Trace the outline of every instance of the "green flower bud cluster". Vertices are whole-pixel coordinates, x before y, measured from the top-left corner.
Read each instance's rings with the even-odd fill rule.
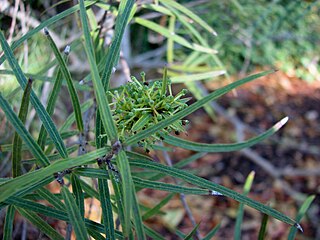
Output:
[[[171,82],[167,77],[166,70],[162,81],[147,82],[145,79],[145,72],[140,73],[142,81],[138,81],[135,77],[132,77],[132,81],[121,87],[121,90],[107,93],[114,100],[110,104],[114,120],[116,123],[120,140],[123,140],[139,132],[152,126],[165,119],[174,115],[178,112],[187,107],[188,98],[183,98],[188,91],[184,89],[175,96],[172,95]],[[189,122],[186,120],[178,120],[165,128],[160,130],[147,138],[140,141],[139,145],[147,151],[156,141],[163,140],[163,136],[173,132],[177,134],[185,131],[184,126]]]

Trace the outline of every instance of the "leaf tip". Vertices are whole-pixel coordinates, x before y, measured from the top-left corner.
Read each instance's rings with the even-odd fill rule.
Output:
[[[303,233],[303,229],[299,223],[295,223],[294,226],[295,227],[300,231]]]
[[[64,50],[64,54],[69,55],[71,49],[70,45],[67,45]]]
[[[44,33],[47,37],[49,34],[49,32],[47,27],[45,27],[44,29]]]
[[[275,129],[278,130],[288,122],[289,118],[287,115],[286,117],[281,120],[275,125]]]

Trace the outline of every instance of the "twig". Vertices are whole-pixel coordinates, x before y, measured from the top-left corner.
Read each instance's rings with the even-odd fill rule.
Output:
[[[11,44],[12,39],[14,31],[16,24],[16,19],[19,6],[20,0],[16,0],[15,3],[14,9],[12,17],[12,20],[9,32],[8,43]]]

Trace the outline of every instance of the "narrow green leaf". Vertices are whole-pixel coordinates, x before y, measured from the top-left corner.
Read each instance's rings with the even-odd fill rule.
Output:
[[[266,228],[268,220],[268,216],[269,217],[267,214],[263,214],[262,221],[261,220],[261,225],[258,236],[258,240],[264,240],[265,238],[266,232]]]
[[[193,12],[191,11],[187,8],[175,1],[171,0],[160,0],[161,3],[166,3],[171,6],[175,8],[181,12],[183,14],[184,14],[190,18],[195,22],[197,23],[202,27],[215,36],[217,35],[217,34],[211,26],[210,26],[203,20],[197,15]]]
[[[95,63],[94,51],[92,42],[90,34],[83,0],[79,0],[80,10],[80,16],[84,34],[85,42],[85,47],[91,71],[94,90],[98,105],[100,113],[101,113],[102,121],[108,137],[112,141],[110,142],[115,142],[117,139],[117,130],[115,124],[113,120],[112,115],[100,77],[96,62]]]
[[[195,81],[199,81],[201,80],[214,78],[225,74],[227,72],[224,70],[215,70],[217,71],[212,71],[208,72],[200,73],[186,75],[182,75],[170,77],[172,83],[182,83]]]
[[[107,54],[107,58],[106,65],[103,72],[101,77],[104,88],[106,91],[108,90],[112,72],[114,68],[115,68],[117,64],[116,62],[119,56],[120,50],[120,46],[126,26],[128,22],[133,5],[135,1],[133,0],[129,0],[125,1],[120,1],[119,10],[117,18],[115,24],[114,36],[112,40],[111,46],[110,46]]]
[[[59,66],[63,75],[66,80],[68,88],[69,93],[71,97],[73,107],[75,114],[77,126],[80,132],[83,132],[83,123],[79,99],[72,80],[71,74],[66,65],[66,63],[51,36],[50,35],[49,31],[45,28],[45,35],[46,35],[52,50],[53,50],[55,56],[59,63]],[[65,54],[69,55],[70,49],[68,48],[69,49],[66,48]]]
[[[315,199],[315,195],[311,195],[305,200],[300,208],[297,216],[296,217],[296,221],[299,222],[300,222],[303,217],[306,213],[314,199]],[[297,232],[297,228],[293,227],[291,227],[288,237],[288,240],[294,240]]]
[[[220,223],[218,224],[201,240],[211,240],[216,233],[219,229],[221,225]]]
[[[49,116],[52,116],[56,102],[58,98],[58,93],[59,95],[62,84],[63,81],[61,67],[58,71],[54,85],[49,97],[48,102],[46,108],[47,113],[48,111]],[[45,147],[46,140],[47,136],[47,133],[43,125],[41,125],[40,133],[39,134],[38,141],[37,141],[41,148],[44,149]],[[67,59],[67,55],[65,55],[65,60]]]
[[[19,133],[15,133],[14,135],[12,153],[12,176],[15,177],[19,176],[22,174],[21,167],[21,162],[22,156],[21,158],[22,148],[22,140],[18,134]],[[22,123],[22,124],[26,124],[25,123],[27,116],[29,104],[30,97],[30,93],[32,88],[32,81],[33,80],[29,79],[23,94],[20,110],[18,116]]]
[[[167,43],[167,60],[168,64],[170,64],[174,62],[174,40],[172,38],[168,38]],[[171,33],[175,34],[175,28],[176,18],[173,14],[169,19],[169,24],[168,29]]]
[[[189,194],[198,195],[208,195],[209,193],[207,189],[195,188],[191,187],[187,187],[176,185],[165,183],[153,181],[148,180],[139,178],[137,177],[133,177],[133,180],[136,186],[142,188],[147,188],[154,189],[162,191],[177,193]]]
[[[231,198],[239,202],[249,206],[261,212],[271,216],[285,223],[296,226],[297,228],[301,226],[290,218],[281,213],[276,210],[262,204],[234,191],[220,185],[207,180],[196,176],[188,172],[178,169],[169,167],[155,162],[151,162],[143,160],[131,160],[130,165],[141,168],[145,168],[166,174],[183,180],[190,183],[219,193],[223,195]]]
[[[241,227],[243,219],[244,213],[244,204],[241,203],[238,209],[236,221],[234,235],[234,239],[241,239]],[[255,173],[255,172],[252,171],[248,176],[245,183],[244,188],[243,195],[246,196],[247,196],[251,188],[253,181]]]
[[[37,194],[44,199],[54,206],[54,207],[58,209],[58,210],[65,211],[65,206],[57,196],[49,191],[49,190],[43,187],[37,190]]]
[[[166,119],[158,123],[153,126],[142,131],[128,138],[124,142],[124,144],[129,145],[136,143],[141,140],[151,135],[157,131],[166,127],[178,120],[188,115],[197,110],[207,103],[218,98],[223,95],[232,90],[240,86],[253,80],[266,75],[275,72],[272,70],[267,71],[257,74],[255,74],[239,80],[221,88],[217,90],[200,100],[177,113],[173,116]]]
[[[172,145],[180,147],[186,149],[201,152],[227,152],[236,151],[245,148],[250,147],[264,140],[272,135],[277,131],[288,121],[288,117],[285,117],[277,123],[271,128],[265,132],[261,134],[246,141],[240,142],[241,143],[225,144],[209,144],[193,142],[181,139],[178,138],[170,135],[166,136],[164,141],[169,144]]]
[[[155,206],[143,214],[142,219],[145,220],[149,219],[150,218],[159,212],[161,208],[169,202],[175,194],[176,193],[171,193],[162,200]]]
[[[13,239],[12,235],[13,227],[14,218],[15,210],[13,206],[11,205],[9,205],[6,212],[5,220],[3,228],[3,240],[11,240]]]
[[[76,203],[75,199],[66,186],[61,187],[61,193],[63,197],[66,207],[68,215],[69,218],[75,232],[76,238],[80,240],[86,240],[88,239],[88,235],[84,220],[83,219],[80,213],[80,211]]]
[[[118,166],[121,178],[122,189],[124,205],[124,218],[126,229],[124,229],[124,233],[129,233],[129,231],[131,227],[130,219],[131,219],[132,208],[132,204],[133,198],[132,200],[133,185],[131,173],[129,163],[126,154],[123,150],[120,150],[116,157],[117,166]]]
[[[49,115],[45,110],[39,99],[33,91],[32,91],[30,96],[32,105],[33,105],[47,131],[54,143],[57,149],[63,158],[67,158],[68,157],[66,149],[61,137],[58,132],[52,120]],[[21,87],[25,88],[27,84],[27,81],[17,61],[14,57],[13,53],[10,48],[1,30],[0,32],[0,42],[5,55]]]
[[[11,49],[13,51],[21,45],[24,41],[29,39],[30,38],[35,34],[42,30],[43,28],[48,26],[58,21],[63,18],[68,16],[79,10],[79,6],[77,5],[76,5],[60,13],[59,13],[52,17],[42,22],[38,26],[33,29],[32,29],[12,44]],[[96,3],[96,1],[86,1],[86,7],[92,6],[92,5]],[[6,56],[2,56],[0,59],[0,66],[5,60]]]
[[[17,207],[30,211],[42,214],[43,215],[57,219],[64,220],[62,221],[67,221],[69,220],[65,210],[63,211],[37,203],[32,201],[17,197],[12,197],[8,199],[7,198],[6,203],[11,204]]]
[[[67,131],[71,126],[75,120],[75,112],[72,112],[64,122],[60,128],[59,127],[59,132],[61,133]],[[93,99],[89,99],[80,106],[82,113],[83,113],[89,109],[93,104]]]
[[[162,235],[146,225],[144,225],[144,229],[146,233],[151,239],[156,240],[165,240],[165,239]]]
[[[48,181],[52,178],[53,174],[60,171],[77,166],[79,166],[93,162],[98,158],[103,156],[107,153],[107,149],[103,148],[91,152],[77,157],[59,160],[53,163],[49,166],[35,171],[31,172],[10,180],[0,185],[0,202],[4,201],[8,198],[25,190],[37,183],[48,179]]]
[[[40,165],[44,166],[48,166],[50,163],[40,147],[35,141],[30,134],[26,129],[21,121],[18,117],[13,111],[6,100],[3,98],[1,92],[0,94],[0,106],[4,112],[7,118],[13,126],[14,127],[16,131],[27,145],[34,156],[37,160]]]
[[[142,220],[141,213],[139,207],[138,200],[135,191],[132,191],[132,208],[133,220],[135,228],[136,234],[137,239],[146,240],[146,234],[145,236],[144,226]],[[133,186],[134,188],[134,185]]]
[[[114,226],[113,215],[112,210],[112,206],[111,202],[109,189],[107,180],[99,178],[98,181],[99,193],[100,197],[100,201],[102,212],[102,216],[104,228],[106,239],[111,239],[111,240],[115,239]],[[104,165],[102,165],[100,170],[104,170],[104,175],[108,175]]]
[[[198,223],[193,229],[184,239],[187,240],[192,239],[196,232],[199,227],[200,223]]]
[[[61,134],[61,138],[63,139],[67,139],[74,136],[80,132],[76,131],[69,131],[67,132],[62,132]],[[5,145],[0,145],[1,151],[3,152],[7,152],[12,151],[12,144],[3,144]],[[50,139],[47,139],[46,141],[46,145],[52,144],[54,142]],[[28,150],[28,146],[24,143],[22,145],[22,150]]]
[[[76,202],[78,207],[80,211],[80,213],[84,221],[85,206],[84,205],[84,195],[82,190],[80,180],[79,182],[78,176],[72,173],[71,176],[71,181],[73,194],[75,195]]]
[[[40,217],[34,213],[22,208],[16,207],[17,211],[24,217],[29,221],[35,226],[39,228],[41,231],[42,232],[52,239],[59,240],[64,240],[64,238],[58,233],[57,233],[55,229],[54,229],[46,222]]]
[[[182,37],[176,34],[169,31],[169,30],[162,26],[158,24],[148,20],[142,18],[136,17],[134,19],[136,23],[137,23],[158,33],[164,36],[169,39],[169,38],[173,40],[179,44],[187,48],[192,49],[192,50],[206,53],[215,54],[217,53],[217,51],[213,49],[205,47],[195,43],[190,43],[189,41]]]

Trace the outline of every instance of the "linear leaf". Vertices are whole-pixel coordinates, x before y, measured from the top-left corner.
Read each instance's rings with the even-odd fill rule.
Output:
[[[102,74],[102,75],[101,79],[105,90],[108,90],[112,72],[117,63],[116,62],[119,56],[120,50],[120,46],[126,26],[127,26],[128,21],[133,5],[135,1],[133,0],[129,0],[125,1],[120,1],[119,10],[117,18],[115,24],[114,36],[112,40],[112,42],[108,50],[107,57],[106,65]]]
[[[249,206],[257,210],[273,217],[285,223],[296,226],[297,228],[301,226],[290,218],[281,213],[276,210],[262,204],[234,191],[220,185],[207,180],[196,176],[188,172],[179,169],[173,168],[154,162],[150,162],[143,160],[131,160],[130,162],[131,166],[148,169],[167,174],[174,177],[179,178],[192,184],[205,188],[209,189],[231,198],[239,202]]]
[[[144,225],[144,229],[146,233],[151,239],[156,240],[165,240],[165,239],[162,235],[146,225]]]
[[[109,189],[108,185],[108,181],[105,179],[99,178],[98,181],[100,200],[100,201],[102,212],[102,216],[106,239],[111,239],[111,240],[115,239],[114,226],[112,208]],[[102,165],[100,170],[104,170],[104,175],[108,175],[104,165]]]
[[[17,207],[16,208],[20,214],[33,224],[34,226],[38,227],[41,231],[42,232],[52,239],[63,240],[65,239],[58,233],[57,233],[55,229],[54,229],[46,222],[40,217],[36,214],[25,209],[24,209]]]
[[[198,223],[193,229],[184,239],[185,240],[187,240],[192,239],[192,238],[195,234],[200,225],[200,223]]]
[[[77,132],[79,131],[69,131],[67,132],[62,132],[61,134],[61,138],[63,139],[67,139],[79,133]],[[3,152],[7,152],[12,151],[12,144],[3,144],[5,145],[0,145],[1,151]],[[28,146],[24,143],[22,145],[22,150],[28,150]],[[46,142],[47,145],[53,143],[51,139],[47,139]]]
[[[215,70],[217,71],[212,71],[203,73],[199,73],[186,75],[182,75],[171,77],[170,78],[173,84],[174,83],[184,83],[190,81],[197,81],[212,78],[223,75],[227,72],[224,70]]]
[[[265,235],[266,233],[268,220],[269,216],[265,214],[263,214],[263,217],[262,217],[260,229],[259,228],[258,240],[263,240],[265,239]]]
[[[164,128],[178,120],[188,115],[197,110],[207,103],[218,98],[223,95],[232,90],[246,83],[275,71],[271,70],[249,76],[232,83],[217,90],[184,109],[173,116],[166,119],[158,123],[153,126],[142,131],[128,138],[124,142],[124,144],[129,145],[136,143],[141,140],[149,136],[159,130]]]
[[[135,228],[136,234],[136,238],[140,240],[146,240],[146,237],[143,224],[141,215],[137,198],[137,196],[134,190],[132,188],[132,208],[133,220]],[[134,183],[133,186],[134,188]]]
[[[40,165],[44,166],[48,166],[50,163],[48,159],[40,147],[35,141],[30,134],[26,129],[21,121],[18,117],[13,111],[6,100],[3,98],[1,92],[0,94],[0,107],[1,107],[10,123],[12,124],[16,131],[27,145],[34,156],[37,160]]]
[[[300,222],[303,217],[306,213],[312,203],[315,198],[315,195],[311,195],[305,200],[300,208],[298,213],[296,217],[296,221],[299,222]],[[288,240],[294,240],[295,238],[296,232],[297,234],[297,229],[292,227],[290,230],[288,237]]]
[[[250,147],[264,140],[272,135],[277,131],[287,122],[288,118],[289,117],[285,117],[277,123],[271,128],[263,133],[246,141],[240,142],[241,143],[225,144],[209,144],[193,142],[181,139],[170,135],[166,136],[164,141],[169,144],[172,145],[180,147],[186,149],[201,152],[227,152],[236,151],[245,148]]]
[[[75,120],[75,112],[72,112],[64,122],[60,128],[59,129],[60,134],[62,132],[67,131],[67,130],[72,124]],[[89,99],[80,106],[82,113],[88,110],[93,104],[93,99]]]
[[[63,158],[67,158],[68,157],[66,149],[61,137],[58,132],[52,120],[41,103],[39,99],[33,91],[31,93],[31,102],[35,109],[38,115],[55,145],[57,149]],[[27,84],[27,81],[17,61],[14,57],[13,53],[10,48],[1,30],[0,32],[0,42],[5,55],[21,87],[25,88]]]
[[[216,233],[219,229],[221,225],[220,223],[218,224],[201,240],[211,240]]]
[[[202,27],[212,34],[216,36],[217,34],[211,26],[210,26],[203,20],[197,15],[191,11],[187,8],[175,1],[171,0],[160,0],[160,2],[165,3],[166,3],[171,6],[175,8],[181,12],[183,14],[184,14],[190,18],[195,22],[197,23]]]
[[[84,205],[84,195],[82,189],[81,184],[79,180],[77,175],[73,174],[71,174],[71,181],[73,194],[75,195],[75,199],[78,207],[80,211],[80,213],[84,221],[85,206]]]
[[[22,140],[17,132],[14,135],[12,153],[12,176],[15,177],[22,175],[21,166]],[[20,109],[18,117],[24,125],[27,117],[30,97],[30,93],[32,88],[32,81],[33,80],[29,79],[23,94],[23,95]]]
[[[43,187],[37,190],[37,194],[39,194],[39,196],[47,201],[51,204],[56,208],[59,210],[64,211],[65,211],[65,206],[57,196],[49,191],[49,190]]]
[[[76,238],[80,240],[86,240],[88,239],[88,235],[84,220],[83,219],[80,213],[80,211],[76,203],[75,199],[66,186],[61,187],[61,193],[63,197],[66,207],[68,215],[68,216],[73,227],[75,232]]]
[[[132,204],[133,199],[132,198],[133,186],[131,173],[129,163],[126,154],[123,150],[120,150],[116,157],[117,166],[118,166],[120,172],[122,187],[123,199],[124,203],[124,219],[126,228],[124,231],[125,233],[129,233],[129,231],[131,224],[130,222],[132,210]]]
[[[176,34],[171,32],[167,29],[158,24],[148,20],[142,18],[136,17],[134,19],[136,23],[137,23],[158,33],[164,36],[173,40],[179,44],[185,47],[193,50],[196,51],[214,54],[218,53],[217,52],[217,51],[213,49],[205,47],[195,43],[190,43],[189,41],[182,37]]]
[[[101,79],[100,78],[98,69],[95,61],[94,52],[92,41],[90,34],[87,20],[86,13],[83,0],[79,0],[80,10],[80,16],[84,35],[85,41],[85,47],[91,71],[94,90],[102,120],[107,135],[109,139],[114,143],[117,139],[117,130],[115,124],[113,120],[111,111],[106,96]]]
[[[4,201],[11,196],[25,190],[36,183],[47,179],[51,179],[54,173],[78,166],[90,163],[95,161],[96,159],[105,155],[108,150],[104,148],[102,148],[91,152],[77,157],[59,160],[53,163],[49,166],[32,172],[28,172],[28,173],[18,177],[10,180],[0,185],[0,202]]]
[[[11,205],[9,205],[6,212],[5,220],[3,228],[3,240],[11,240],[13,239],[12,235],[13,227],[14,218],[15,210],[13,206]]]
[[[75,114],[77,126],[80,132],[83,132],[83,123],[78,95],[75,89],[72,79],[71,74],[67,67],[66,63],[56,45],[47,29],[45,29],[45,33],[49,41],[50,46],[53,51],[55,56],[58,61],[61,71],[67,83],[68,89],[70,96],[71,96],[72,104]],[[65,51],[65,54],[69,54],[69,51]]]
[[[175,194],[173,193],[171,193],[162,200],[154,207],[143,214],[142,219],[145,220],[149,219],[150,218],[159,212],[161,208],[169,202]]]
[[[63,81],[61,67],[58,71],[54,84],[53,88],[50,94],[46,108],[46,110],[51,117],[53,113],[54,111],[54,107],[58,98],[58,93],[59,95],[62,84]],[[39,134],[38,141],[37,141],[41,148],[44,149],[45,147],[46,140],[47,136],[47,133],[43,125],[41,125],[41,128]],[[67,57],[65,54],[65,59],[66,61]]]
[[[241,239],[241,227],[243,219],[244,213],[244,204],[241,203],[238,209],[236,221],[234,235],[234,239]],[[246,197],[247,196],[251,188],[253,181],[255,173],[255,172],[252,171],[248,176],[245,182],[244,187],[243,193]]]

